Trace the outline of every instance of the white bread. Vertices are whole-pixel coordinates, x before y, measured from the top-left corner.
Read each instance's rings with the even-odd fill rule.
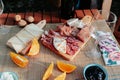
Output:
[[[82,21],[85,25],[90,26],[92,22],[93,18],[92,16],[87,15],[83,17],[82,20]]]
[[[32,23],[33,24],[30,24],[25,27],[15,35],[7,41],[6,45],[13,49],[18,53],[21,53],[23,49],[24,51],[26,47],[27,50],[29,48],[26,46],[31,46],[29,45],[28,45],[33,38],[36,37],[38,40],[44,31],[42,28],[45,26],[46,22],[46,20],[41,20],[43,21],[40,21],[37,25]]]

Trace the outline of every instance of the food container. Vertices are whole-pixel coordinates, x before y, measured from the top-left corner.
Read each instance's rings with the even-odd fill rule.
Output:
[[[0,72],[0,80],[15,80],[19,80],[17,74],[14,72]],[[10,79],[12,75],[12,77],[14,78]],[[4,76],[4,79],[3,78]]]
[[[84,67],[83,73],[85,80],[108,80],[108,74],[106,69],[102,66],[98,64],[88,64],[88,65]]]

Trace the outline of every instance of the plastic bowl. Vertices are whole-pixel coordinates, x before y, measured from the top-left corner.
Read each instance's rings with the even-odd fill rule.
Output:
[[[17,74],[14,72],[0,72],[0,77],[1,79],[1,75],[4,73],[8,73],[12,75],[14,79],[15,80],[19,80]]]
[[[85,66],[83,72],[83,73],[85,80],[108,80],[108,74],[106,69],[102,66],[98,64],[89,64]]]

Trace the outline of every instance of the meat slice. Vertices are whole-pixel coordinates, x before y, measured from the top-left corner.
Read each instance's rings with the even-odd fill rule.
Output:
[[[52,51],[54,51],[55,53],[59,52],[54,48],[53,43],[53,37],[49,37],[48,35],[44,35],[44,37],[41,37],[41,43]]]
[[[21,50],[20,54],[25,55],[29,52],[30,48],[31,48],[32,42],[30,41],[26,46],[23,50],[22,48],[22,52]]]
[[[71,37],[66,37],[66,44],[67,42],[66,47],[66,54],[70,55],[74,55],[79,49],[82,44],[83,46],[83,42],[82,42],[74,37],[69,36]],[[56,53],[58,53],[58,52],[53,45],[53,37],[47,36],[49,35],[46,35],[42,36],[41,40],[42,44],[51,50]],[[50,35],[51,35],[51,34],[50,33]],[[53,36],[53,35],[52,34],[52,36]]]
[[[84,43],[74,37],[68,37],[66,38],[67,44],[67,49],[66,53],[69,55],[73,55],[80,49],[83,44]]]
[[[73,27],[71,34],[71,35],[76,37],[78,33],[78,32],[81,30],[75,27]]]
[[[90,31],[89,27],[85,27],[81,29],[77,35],[77,38],[83,42],[86,42],[86,39],[87,41],[90,36]]]
[[[48,34],[42,35],[41,42],[41,43],[52,51],[58,54],[60,54],[58,50],[54,47],[53,43],[53,39],[56,35],[65,39],[66,41],[66,54],[70,55],[74,55],[81,47],[84,43],[75,37],[73,36],[66,36],[67,37],[59,35],[59,32],[55,32],[54,30],[49,30]],[[67,34],[66,32],[65,34],[64,30],[61,29],[61,33],[63,30],[63,35],[68,35],[69,34],[70,35],[71,31],[69,32],[69,29]],[[65,29],[67,28],[65,27],[64,27]]]
[[[49,34],[51,34],[55,36],[60,36],[60,34],[54,30],[52,29],[50,29],[49,32]]]
[[[64,36],[70,36],[72,31],[72,27],[64,25],[62,26],[58,26],[58,28],[60,32],[61,35]]]

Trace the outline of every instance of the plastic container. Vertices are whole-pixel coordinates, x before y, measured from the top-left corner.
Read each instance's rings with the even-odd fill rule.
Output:
[[[0,72],[0,80],[1,80],[1,76],[4,74],[8,74],[12,75],[13,79],[15,80],[19,80],[17,74],[14,72]],[[6,78],[5,80],[7,80]],[[10,80],[9,78],[8,80]],[[5,75],[5,77],[6,77],[6,76]]]

